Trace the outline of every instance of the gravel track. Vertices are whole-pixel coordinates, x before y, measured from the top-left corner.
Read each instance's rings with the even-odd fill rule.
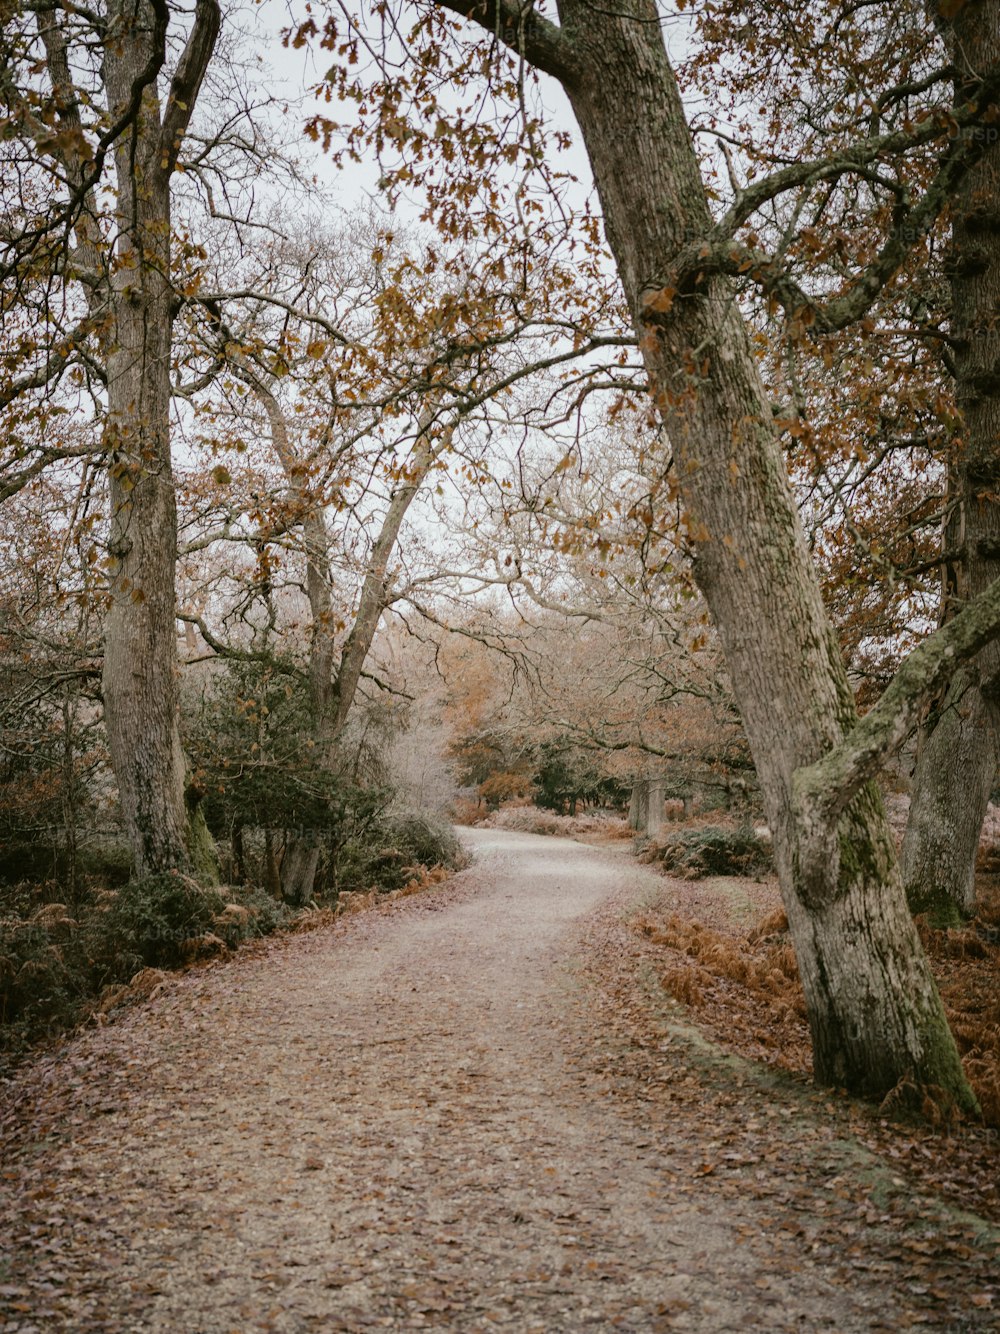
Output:
[[[664,882],[620,851],[496,831],[461,831],[476,855],[473,866],[442,887],[169,981],[159,996],[105,1028],[88,1030],[20,1074],[13,1091],[21,1103],[2,1172],[15,1243],[1,1277],[6,1329],[196,1332],[402,1330],[632,1331],[861,1330],[897,1327],[889,1284],[844,1284],[831,1261],[798,1244],[777,1255],[753,1192],[676,1189],[696,1173],[711,1128],[688,1124],[674,1144],[669,1128],[651,1131],[639,1108],[625,1109],[588,1057],[608,1037],[585,970],[588,923],[614,919]],[[15,1125],[31,1123],[36,1142],[18,1139]]]

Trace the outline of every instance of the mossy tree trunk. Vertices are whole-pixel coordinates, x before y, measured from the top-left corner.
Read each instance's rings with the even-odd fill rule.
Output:
[[[176,511],[169,424],[172,311],[170,232],[172,175],[220,26],[217,0],[200,0],[162,105],[156,77],[164,62],[168,16],[163,6],[111,0],[100,29],[100,55],[109,122],[120,128],[112,149],[115,189],[114,241],[109,243],[94,190],[87,191],[76,228],[79,268],[87,273],[91,316],[100,330],[107,381],[107,416],[104,438],[109,490],[110,603],[104,627],[105,648],[102,684],[108,744],[137,876],[190,865],[184,797],[184,764],[179,736],[175,607]],[[59,140],[68,177],[82,188],[90,172],[65,29],[56,6],[40,24],[64,133]]]
[[[975,908],[975,865],[984,819],[997,775],[998,755],[996,705],[982,692],[978,663],[960,671],[924,727],[914,777],[910,810],[903,842],[901,860],[908,901],[913,913],[927,913],[937,925],[957,925]]]

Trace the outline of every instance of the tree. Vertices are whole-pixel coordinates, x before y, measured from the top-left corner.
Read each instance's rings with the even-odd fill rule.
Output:
[[[964,178],[953,205],[952,250],[949,260],[957,404],[963,428],[950,470],[949,513],[943,532],[942,621],[1000,577],[1000,329],[996,312],[1000,276],[1000,128],[992,118],[975,131],[984,141],[982,153]],[[975,862],[982,825],[1000,761],[1000,641],[994,641],[946,682],[921,732],[910,815],[902,852],[903,873],[911,906],[950,920],[973,908]],[[941,25],[955,69],[955,104],[974,99],[982,76],[1000,71],[1000,39],[996,7],[990,3],[957,5],[952,23]]]
[[[16,883],[30,876],[57,877],[72,902],[78,898],[81,851],[100,825],[99,779],[106,777],[106,756],[96,703],[99,683],[99,621],[93,587],[93,510],[87,471],[80,477],[75,461],[41,473],[0,508],[0,531],[6,549],[18,552],[19,560],[6,562],[0,578],[0,804],[0,878]],[[67,510],[66,495],[73,482],[75,501]]]
[[[9,76],[4,85],[13,128],[34,148],[36,168],[22,175],[20,230],[7,238],[7,269],[23,292],[37,291],[60,334],[53,344],[21,342],[19,371],[4,384],[4,402],[56,385],[67,370],[94,376],[104,391],[102,444],[110,496],[108,550],[111,562],[102,687],[108,742],[137,875],[187,863],[184,765],[178,728],[175,614],[176,510],[170,443],[170,366],[174,296],[171,279],[171,181],[221,24],[217,0],[198,0],[163,99],[157,82],[168,61],[169,10],[152,0],[126,5],[113,0],[103,12],[39,6],[26,25],[7,28],[4,40]],[[32,83],[40,66],[48,83],[41,93]],[[103,208],[109,188],[116,199],[112,217]]]
[[[694,560],[695,577],[712,610],[759,776],[810,1018],[817,1079],[879,1096],[907,1077],[940,1088],[966,1108],[975,1106],[908,911],[882,802],[871,778],[912,726],[922,701],[994,635],[1000,622],[1000,587],[994,586],[912,654],[880,702],[861,722],[806,547],[771,408],[727,273],[753,270],[770,297],[800,317],[836,329],[863,315],[910,245],[906,235],[934,215],[978,155],[971,128],[986,116],[995,91],[983,82],[943,127],[933,121],[789,166],[741,190],[726,219],[714,220],[655,7],[649,0],[629,0],[608,9],[562,0],[558,25],[513,4],[443,0],[440,10],[474,18],[484,32],[563,85],[579,126],[602,204],[604,224],[670,449]],[[773,257],[732,241],[733,232],[759,205],[800,184],[866,172],[895,144],[943,144],[924,191],[904,198],[893,234],[876,257],[825,306],[786,279]],[[426,42],[422,55],[442,39],[439,27]]]
[[[386,220],[368,214],[300,229],[255,249],[250,260],[224,254],[189,283],[184,392],[196,406],[212,465],[184,508],[185,550],[216,566],[199,598],[216,603],[214,615],[183,611],[211,649],[222,656],[275,649],[272,640],[308,659],[315,765],[331,773],[341,768],[340,746],[381,618],[418,594],[427,597],[441,576],[433,557],[425,559],[412,527],[401,542],[413,502],[450,474],[484,469],[491,412],[538,366],[575,364],[608,345],[615,350],[632,340],[593,329],[578,339],[575,327],[534,310],[536,277],[501,273],[468,247],[422,244]],[[320,833],[301,823],[288,829],[281,869],[283,892],[293,903],[309,900],[321,853]],[[230,605],[222,614],[217,553],[238,543],[253,548],[256,571],[238,570]],[[232,473],[252,455],[259,471],[240,506]],[[249,645],[219,623],[251,624],[250,604],[257,602],[256,627]],[[232,471],[217,461],[232,447]],[[539,255],[534,269],[547,272],[546,256]],[[307,606],[296,609],[300,589]]]
[[[847,256],[868,266],[902,239],[910,249],[880,289],[864,320],[830,331],[827,311],[804,308],[814,323],[787,314],[767,320],[769,382],[794,432],[785,449],[807,509],[822,516],[810,535],[826,554],[824,591],[855,669],[865,674],[858,697],[867,705],[883,690],[916,625],[923,634],[937,591],[927,578],[940,570],[942,623],[991,580],[991,458],[997,451],[988,369],[997,360],[991,313],[995,281],[990,218],[996,208],[996,130],[987,107],[979,122],[961,132],[975,147],[974,159],[937,215],[925,209],[917,227],[909,207],[939,165],[910,152],[877,180],[831,181],[817,202],[804,196],[762,221],[773,258],[769,280],[802,292],[805,273],[820,290],[835,291],[844,278]],[[698,14],[709,48],[692,62],[702,67],[701,92],[720,65],[732,108],[748,87],[747,66],[769,65],[769,124],[755,152],[741,124],[738,149],[751,166],[821,152],[819,137],[842,137],[854,114],[871,115],[870,136],[893,124],[893,107],[905,107],[912,122],[949,114],[941,99],[949,90],[956,109],[972,104],[982,79],[997,80],[995,12],[988,3],[940,7],[942,22],[927,22],[938,10],[903,6],[882,14],[875,28],[857,29],[845,7],[814,6],[792,45],[786,39],[792,13],[785,5],[757,11],[753,51],[741,51],[734,40],[743,7],[724,2]],[[996,650],[987,648],[925,707],[902,865],[911,905],[953,918],[970,906],[978,837],[997,763],[995,713],[988,700]],[[845,40],[831,43],[831,18]],[[711,115],[700,117],[702,130],[711,129]]]

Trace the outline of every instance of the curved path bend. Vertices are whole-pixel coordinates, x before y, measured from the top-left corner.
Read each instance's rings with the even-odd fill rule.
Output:
[[[611,921],[664,883],[619,851],[493,831],[462,831],[476,852],[473,866],[442,887],[178,978],[119,1022],[80,1035],[18,1076],[21,1119],[43,1137],[32,1145],[13,1138],[2,1173],[16,1243],[0,1276],[8,1330],[161,1331],[165,1334],[436,1329],[462,1331],[843,1331],[898,1328],[889,1280],[846,1284],[833,1260],[787,1230],[774,1242],[774,1206],[747,1189],[721,1191],[698,1173],[719,1129],[691,1114],[676,1134],[608,1090],[617,1065],[591,981],[583,974],[585,928],[602,911]]]

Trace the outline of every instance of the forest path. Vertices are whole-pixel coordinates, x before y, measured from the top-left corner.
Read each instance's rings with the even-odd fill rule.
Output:
[[[911,1307],[909,1271],[867,1248],[850,1183],[868,1169],[803,1106],[776,1106],[773,1093],[732,1072],[709,1076],[692,1064],[658,1065],[661,1044],[627,1035],[586,966],[594,941],[618,939],[624,910],[663,888],[664,881],[616,850],[494,831],[464,831],[476,864],[444,886],[169,981],[160,995],[107,1028],[89,1030],[24,1071],[13,1089],[20,1101],[0,1178],[15,1249],[0,1279],[0,1329],[163,1332],[410,1330],[624,1331],[871,1330],[938,1322]],[[670,1106],[670,1081],[691,1095]],[[842,1253],[822,1239],[832,1225]]]

